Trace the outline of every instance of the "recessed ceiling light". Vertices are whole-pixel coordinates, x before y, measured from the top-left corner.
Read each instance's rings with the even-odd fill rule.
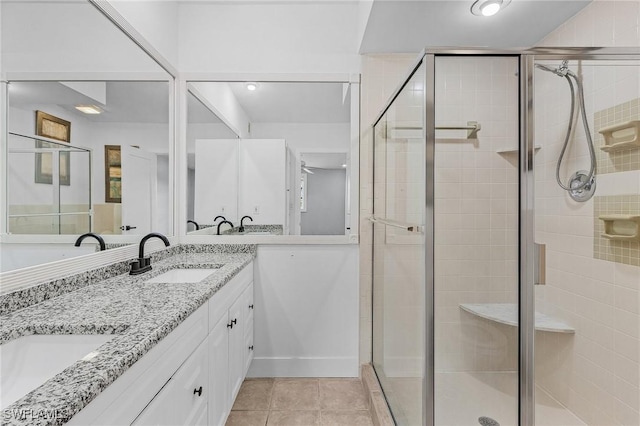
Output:
[[[258,83],[254,82],[248,82],[244,84],[248,91],[253,91],[257,90],[258,86]]]
[[[484,17],[492,16],[496,14],[501,10],[505,8],[512,0],[476,0],[471,7],[471,13],[477,16],[486,16]]]
[[[345,168],[347,167],[347,164],[342,164],[342,167]]]
[[[86,114],[99,114],[104,111],[99,107],[94,105],[76,105],[75,108],[80,111]]]

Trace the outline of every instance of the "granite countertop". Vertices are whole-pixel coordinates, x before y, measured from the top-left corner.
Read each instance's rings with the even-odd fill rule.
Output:
[[[80,360],[3,410],[2,424],[21,425],[40,425],[63,424],[82,409],[110,384],[203,304],[245,266],[253,260],[255,254],[255,250],[244,253],[178,253],[159,261],[154,261],[152,271],[136,276],[121,274],[18,310],[0,317],[0,344],[22,336],[34,334],[112,334],[116,336],[98,348],[99,355],[88,361]],[[220,265],[205,279],[197,283],[166,284],[144,282],[171,269],[182,268],[214,268]],[[18,413],[21,409],[31,413],[56,413],[56,419],[41,417],[20,419],[6,413]]]

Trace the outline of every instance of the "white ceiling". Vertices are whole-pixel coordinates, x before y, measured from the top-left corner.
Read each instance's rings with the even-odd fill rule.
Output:
[[[10,106],[24,109],[32,109],[36,106],[49,105],[57,105],[85,119],[95,122],[142,123],[168,123],[169,113],[169,85],[165,82],[133,81],[108,81],[106,85],[106,104],[102,104],[58,82],[11,82],[9,90],[9,100]],[[85,114],[76,110],[74,105],[91,104],[101,107],[104,111],[98,115]]]
[[[343,83],[277,82],[260,82],[257,91],[248,91],[244,83],[230,83],[231,89],[252,123],[350,123],[350,93],[343,103]]]
[[[360,48],[360,53],[378,53],[389,52],[404,53],[419,52],[427,46],[436,47],[450,46],[506,48],[532,47],[554,29],[585,7],[592,0],[514,0],[501,12],[491,17],[481,17],[470,14],[470,10],[473,0],[374,0]]]

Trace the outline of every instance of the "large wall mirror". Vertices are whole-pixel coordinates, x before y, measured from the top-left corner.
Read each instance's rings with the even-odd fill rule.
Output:
[[[358,172],[357,161],[353,161],[354,143],[357,150],[357,106],[358,88],[347,82],[192,82],[188,83],[188,115],[187,150],[189,159],[188,200],[187,214],[189,219],[188,234],[194,235],[355,235],[351,209],[357,209],[357,198],[352,185]]]
[[[92,232],[102,236],[110,248],[134,242],[149,231],[173,235],[173,220],[169,202],[173,190],[169,155],[173,131],[172,77],[89,2],[8,1],[1,4],[2,76],[2,138],[4,179],[0,266],[6,271],[93,252],[97,248],[89,239],[78,248],[72,244],[81,233]]]

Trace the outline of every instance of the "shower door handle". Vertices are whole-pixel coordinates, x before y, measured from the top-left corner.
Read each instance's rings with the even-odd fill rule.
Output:
[[[422,233],[423,226],[415,224],[411,224],[402,222],[395,221],[387,219],[377,218],[373,216],[368,219],[373,223],[377,223],[397,228],[403,229],[409,232],[418,233]]]

